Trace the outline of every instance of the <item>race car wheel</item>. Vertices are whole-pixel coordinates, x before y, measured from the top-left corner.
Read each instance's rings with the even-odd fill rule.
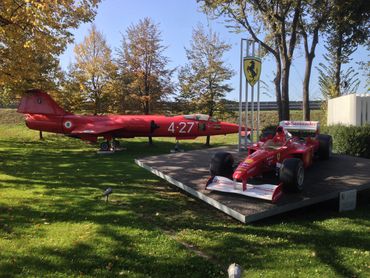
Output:
[[[317,137],[319,144],[318,154],[319,158],[325,160],[329,159],[332,154],[332,138],[330,135],[320,134]]]
[[[286,192],[300,192],[303,190],[304,182],[304,169],[302,160],[297,158],[289,158],[284,160],[280,169],[280,179],[283,184],[283,190]]]
[[[231,179],[232,178],[233,170],[233,165],[234,161],[233,157],[230,153],[226,152],[218,152],[212,157],[210,165],[210,172],[211,176],[221,176],[226,177]]]
[[[109,151],[110,147],[108,142],[102,142],[100,145],[100,150],[103,151]]]

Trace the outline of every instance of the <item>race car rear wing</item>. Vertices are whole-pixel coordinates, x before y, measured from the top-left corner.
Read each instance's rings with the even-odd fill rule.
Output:
[[[279,125],[283,127],[284,129],[288,131],[292,130],[297,131],[309,131],[318,133],[319,131],[319,122],[317,121],[281,121]]]

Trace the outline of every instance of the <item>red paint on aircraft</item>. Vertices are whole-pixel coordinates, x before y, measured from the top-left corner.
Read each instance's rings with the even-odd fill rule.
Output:
[[[69,113],[64,110],[46,93],[40,90],[34,89],[26,92],[21,101],[17,111],[26,115],[26,125],[31,129],[48,132],[64,134],[73,137],[92,142],[96,142],[99,136],[109,140],[116,138],[151,137],[174,137],[178,140],[183,139],[194,139],[199,136],[229,134],[238,132],[239,126],[235,124],[225,122],[221,122],[209,116],[200,114],[186,115],[180,115],[171,117],[159,115],[110,115],[92,116],[76,115]]]

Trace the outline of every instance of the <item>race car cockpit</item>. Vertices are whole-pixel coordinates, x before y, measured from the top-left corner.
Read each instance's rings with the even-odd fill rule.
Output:
[[[272,139],[268,139],[263,145],[262,148],[265,149],[277,149],[283,146],[288,140],[292,138],[292,135],[281,126],[279,126],[276,128],[276,132],[273,138]]]

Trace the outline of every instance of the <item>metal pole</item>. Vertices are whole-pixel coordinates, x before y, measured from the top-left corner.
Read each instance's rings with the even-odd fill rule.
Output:
[[[240,75],[239,94],[239,126],[238,145],[238,151],[241,151],[241,138],[242,120],[242,92],[243,74],[243,45],[244,39],[241,39],[240,56]]]
[[[257,95],[257,140],[259,140],[260,134],[260,79],[258,80]],[[261,46],[262,45],[258,44],[258,57],[261,58]],[[262,71],[262,66],[261,69]]]
[[[246,88],[245,105],[245,129],[244,146],[245,150],[247,150],[248,144],[247,134],[248,122],[248,83],[246,80]],[[250,55],[249,54],[249,46],[250,42],[248,39],[247,41],[246,56]]]
[[[251,142],[253,145],[254,139],[254,86],[255,85],[251,86]],[[255,54],[255,43],[253,40],[252,45],[252,55],[254,58]]]

